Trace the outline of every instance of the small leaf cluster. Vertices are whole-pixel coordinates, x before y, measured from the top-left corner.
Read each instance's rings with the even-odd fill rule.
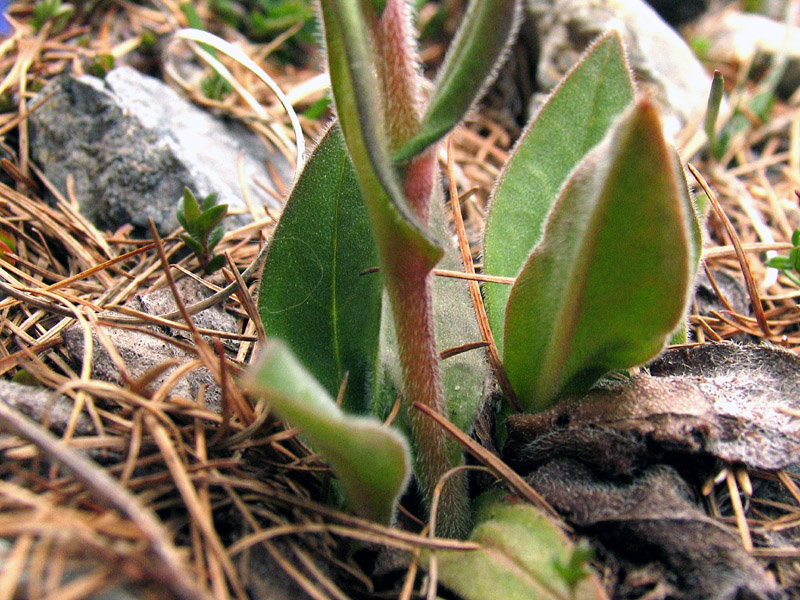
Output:
[[[800,230],[794,230],[791,240],[793,247],[790,251],[788,256],[775,256],[769,259],[766,263],[767,267],[775,268],[781,270],[785,276],[800,287],[800,278],[795,274],[800,274]]]
[[[61,0],[40,0],[34,5],[30,22],[37,34],[47,22],[53,20],[53,33],[62,30],[66,23],[73,15],[75,11],[74,6],[68,3],[62,3]]]
[[[213,251],[224,235],[224,229],[221,224],[227,213],[227,204],[217,205],[218,193],[212,193],[206,196],[199,204],[194,194],[186,187],[177,208],[177,219],[186,232],[180,235],[185,244],[193,251],[205,273],[210,274],[220,269],[224,264],[224,256],[214,255]]]

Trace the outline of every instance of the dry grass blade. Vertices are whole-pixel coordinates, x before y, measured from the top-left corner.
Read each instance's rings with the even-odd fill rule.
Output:
[[[433,272],[435,276],[447,277],[466,280],[473,282],[480,282],[497,283],[509,285],[513,285],[516,280],[515,278],[480,274],[472,272],[461,273],[462,272],[439,269],[434,269]]]
[[[239,600],[247,600],[248,596],[241,584],[238,573],[230,557],[222,544],[210,518],[202,508],[199,498],[183,463],[173,445],[169,435],[165,428],[161,425],[150,415],[145,415],[144,421],[154,438],[163,456],[167,466],[191,516],[200,529],[216,558],[222,565],[229,582]]]
[[[35,444],[41,451],[70,470],[78,480],[94,493],[97,499],[120,511],[139,527],[150,544],[156,560],[150,565],[151,575],[182,600],[195,600],[207,597],[188,576],[186,568],[163,526],[152,513],[140,505],[135,498],[98,466],[75,451],[61,444],[59,440],[5,404],[0,402],[0,422],[4,428]]]
[[[476,317],[483,341],[487,344],[487,354],[492,371],[505,397],[516,412],[522,412],[522,407],[517,398],[507,376],[490,328],[486,311],[478,284],[474,281],[470,281],[468,285]],[[467,238],[457,189],[453,164],[452,141],[451,137],[448,141],[448,175],[450,183],[450,194],[452,211],[461,254],[467,276],[475,276],[475,270]]]
[[[739,490],[733,470],[729,468],[726,473],[726,480],[736,520],[737,527],[739,531],[744,549],[748,552],[753,552],[753,545],[751,533],[745,516]]]
[[[304,159],[305,149],[304,135],[298,119],[291,104],[275,81],[260,67],[242,51],[216,36],[203,31],[191,29],[184,29],[175,33],[176,37],[207,44],[226,54],[255,73],[276,95],[290,117],[294,131],[297,150],[296,165],[297,173],[302,167],[302,163]]]
[[[710,201],[716,213],[724,225],[733,245],[736,250],[736,256],[739,261],[742,273],[745,279],[747,289],[756,318],[760,328],[764,335],[768,337],[772,335],[766,317],[752,273],[748,259],[743,249],[738,235],[730,220],[725,213],[716,197],[701,174],[690,163],[686,166],[703,189]]]

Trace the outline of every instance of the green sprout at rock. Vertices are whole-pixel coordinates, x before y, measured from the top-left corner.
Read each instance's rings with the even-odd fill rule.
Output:
[[[225,258],[212,252],[224,235],[224,229],[220,224],[227,214],[227,205],[217,205],[218,193],[212,193],[205,197],[199,205],[193,193],[186,187],[183,196],[177,207],[177,219],[186,232],[180,235],[186,245],[194,252],[205,274],[210,274],[220,269],[224,263]]]

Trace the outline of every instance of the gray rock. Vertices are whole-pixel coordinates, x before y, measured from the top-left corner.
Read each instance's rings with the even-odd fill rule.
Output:
[[[656,12],[642,0],[528,0],[529,15],[534,19],[538,33],[540,50],[537,77],[540,88],[551,89],[577,60],[580,54],[595,37],[614,27],[622,34],[629,52],[629,58],[641,88],[651,91],[659,101],[665,114],[665,132],[673,139],[683,126],[704,114],[711,79],[682,38],[658,16]]]
[[[506,461],[513,467],[524,469],[555,456],[570,456],[591,465],[595,470],[624,476],[651,463],[675,461],[680,456],[702,473],[701,465],[720,460],[757,469],[776,471],[800,462],[800,421],[791,415],[800,409],[800,358],[795,353],[769,344],[740,346],[729,342],[670,348],[649,365],[650,374],[641,373],[623,381],[606,380],[584,395],[566,397],[551,409],[536,414],[514,415],[507,420],[509,438],[504,450]]]
[[[220,305],[216,305],[193,315],[193,323],[197,328],[230,333],[238,333],[238,321],[234,316],[221,309]],[[163,315],[174,311],[178,308],[170,289],[166,287],[137,297],[145,313],[153,315]],[[186,305],[191,305],[206,299],[212,294],[210,290],[191,278],[183,278],[175,283],[181,298]],[[191,335],[188,331],[169,328],[169,334],[187,341],[191,340]],[[237,346],[236,342],[226,338],[222,343],[234,351]]]
[[[51,390],[0,380],[0,401],[16,409],[26,416],[56,433],[60,434],[65,431],[70,420],[74,406],[74,402],[65,396],[54,394]],[[81,413],[77,419],[75,431],[76,435],[89,435],[94,433],[94,427],[87,414]]]
[[[169,360],[175,360],[181,365],[196,358],[193,354],[187,353],[176,346],[144,332],[105,326],[104,330],[122,359],[131,378],[135,380]],[[169,393],[190,399],[196,399],[201,385],[206,386],[205,405],[212,410],[219,411],[221,406],[221,392],[212,375],[204,366],[191,371],[183,377],[171,388]],[[93,350],[92,378],[123,385],[122,377],[117,366],[101,343],[95,331],[92,331]],[[126,304],[137,310],[155,315],[164,314],[176,309],[169,290],[160,289],[132,300]],[[224,312],[218,304],[194,315],[193,320],[198,327],[233,333],[237,331],[238,324],[235,318]],[[66,329],[64,333],[65,344],[73,360],[82,361],[84,357],[84,330],[78,323]],[[191,304],[209,296],[211,292],[192,279],[186,278],[178,282],[179,293],[186,304]],[[159,388],[177,367],[171,367],[153,379],[148,388],[153,391]],[[167,333],[186,342],[189,338],[189,333],[170,328]],[[153,328],[163,334],[165,330]]]
[[[30,117],[32,155],[50,181],[62,192],[66,192],[67,175],[73,175],[75,182],[75,192],[83,213],[99,226],[113,230],[126,223],[145,228],[151,216],[163,235],[178,227],[174,209],[185,185],[201,196],[217,191],[221,202],[232,208],[245,208],[237,175],[237,161],[242,150],[246,181],[255,202],[276,206],[275,200],[252,182],[256,178],[273,185],[266,163],[271,163],[285,182],[291,179],[288,162],[276,152],[270,152],[256,136],[239,123],[225,122],[194,106],[160,81],[143,75],[128,66],[110,71],[104,81],[91,76],[67,76],[54,80],[43,89],[39,98],[55,92],[54,96]],[[250,218],[244,215],[230,219],[244,224]]]

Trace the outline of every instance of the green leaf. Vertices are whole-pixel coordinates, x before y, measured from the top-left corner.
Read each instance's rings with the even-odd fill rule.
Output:
[[[702,255],[703,237],[701,225],[704,219],[703,210],[699,205],[689,188],[683,164],[677,151],[672,148],[673,171],[678,182],[678,189],[681,201],[684,207],[684,212],[687,217],[690,234],[690,280],[694,282]],[[684,344],[688,342],[688,322],[684,317],[676,331],[674,331],[668,343],[672,345]],[[691,288],[688,293],[691,294]]]
[[[215,255],[209,262],[205,270],[206,274],[210,274],[215,272],[222,268],[225,264],[226,260],[223,255]]]
[[[176,210],[176,216],[179,223],[181,227],[188,232],[188,223],[186,220],[184,211],[183,206],[183,199],[181,198],[178,202]]]
[[[378,257],[367,214],[355,175],[338,128],[332,127],[321,139],[305,166],[293,189],[271,241],[263,272],[258,302],[259,312],[267,334],[284,339],[305,366],[331,395],[336,395],[346,371],[349,375],[343,406],[351,412],[367,413],[372,400],[381,308],[381,278],[379,273],[360,274],[378,264]]]
[[[189,234],[181,234],[181,238],[188,247],[198,256],[202,256],[205,252],[204,246]]]
[[[513,497],[505,499],[503,493],[489,492],[478,498],[477,523],[469,538],[482,546],[477,550],[456,550],[436,551],[439,580],[467,600],[567,600],[600,600],[606,597],[598,578],[587,570],[585,576],[566,578],[562,575],[563,565],[571,565],[582,558],[580,552],[557,525],[538,509]]]
[[[795,247],[790,250],[789,256],[789,260],[793,267],[796,271],[800,272],[800,248]]]
[[[196,232],[195,224],[200,216],[200,209],[193,193],[188,188],[184,188],[182,208],[184,219],[188,227],[185,227],[188,233],[195,234]]]
[[[341,411],[327,392],[299,362],[281,340],[270,339],[254,365],[247,371],[245,385],[250,392],[269,401],[271,410],[300,430],[313,449],[323,455],[341,483],[346,496],[352,508],[366,518],[385,523],[390,522],[399,496],[405,487],[409,475],[410,459],[407,443],[401,435],[372,418],[348,416]]]
[[[766,261],[765,265],[771,268],[775,268],[781,270],[793,270],[793,263],[789,257],[781,256],[774,256]]]
[[[633,85],[619,33],[612,32],[599,39],[547,100],[524,132],[494,189],[484,235],[484,264],[486,273],[497,276],[516,277],[543,233],[545,220],[567,176],[590,149],[602,140],[609,127],[633,99]],[[484,293],[489,321],[498,349],[502,354],[504,339],[504,321],[510,286],[499,284],[485,284]]]
[[[204,212],[217,205],[218,199],[218,192],[212,192],[205,197],[200,205],[200,209]]]
[[[222,226],[215,228],[209,235],[208,239],[207,246],[209,252],[213,250],[218,244],[224,236],[225,230]]]
[[[724,78],[719,70],[715,70],[713,76],[711,87],[708,100],[704,124],[704,128],[709,141],[709,146],[714,154],[717,148],[716,133],[716,125],[724,92]]]
[[[508,46],[514,38],[521,19],[522,0],[496,0],[492,2],[472,0],[463,22],[449,50],[436,81],[434,93],[423,117],[420,132],[403,146],[395,155],[396,162],[409,159],[440,139],[461,121],[495,78],[505,57]]]
[[[195,223],[195,227],[203,238],[207,238],[213,229],[220,224],[227,214],[227,204],[213,206],[201,213]]]
[[[681,197],[681,182],[674,170],[673,153],[664,140],[658,113],[651,100],[645,98],[627,112],[602,143],[591,152],[568,180],[549,218],[541,244],[531,254],[512,289],[506,313],[504,363],[511,382],[523,406],[529,411],[547,408],[563,393],[583,393],[606,372],[642,364],[660,351],[683,317],[693,271],[691,218]]]
[[[431,269],[441,257],[443,251],[408,206],[395,173],[381,116],[382,104],[372,50],[358,0],[321,0],[328,64],[337,114],[346,144],[355,168],[364,199],[367,205],[376,238],[380,241],[382,256],[388,261],[400,260],[403,253],[412,252],[423,258]]]

